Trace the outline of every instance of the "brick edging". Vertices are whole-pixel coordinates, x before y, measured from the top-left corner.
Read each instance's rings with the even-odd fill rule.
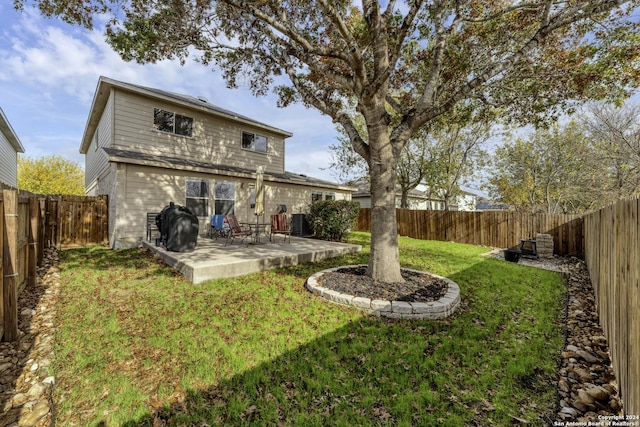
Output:
[[[448,291],[443,297],[436,301],[430,302],[413,302],[376,300],[340,293],[320,286],[318,280],[324,273],[331,272],[344,268],[352,267],[354,266],[342,266],[321,271],[310,276],[307,280],[305,286],[311,292],[331,302],[342,305],[353,306],[366,311],[372,315],[398,319],[442,319],[451,315],[460,304],[460,290],[458,285],[450,279],[430,273],[416,270],[406,269],[401,270],[425,274],[446,281],[448,285]]]

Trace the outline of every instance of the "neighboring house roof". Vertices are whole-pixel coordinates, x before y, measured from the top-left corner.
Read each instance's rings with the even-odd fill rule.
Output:
[[[256,171],[250,169],[210,163],[171,157],[111,148],[101,148],[106,152],[109,157],[109,161],[116,162],[183,170],[187,170],[246,178],[253,178]],[[281,173],[270,173],[267,168],[264,175],[264,180],[269,181],[282,182],[290,184],[300,184],[325,188],[333,188],[337,190],[354,191],[353,187],[342,185],[310,177],[305,175],[288,172]]]
[[[26,152],[20,141],[18,137],[13,129],[10,124],[1,107],[0,109],[0,132],[2,132],[16,152],[22,153]]]
[[[370,197],[370,183],[367,181],[359,181],[355,183],[357,190],[352,194],[352,198],[365,197]],[[409,190],[408,196],[413,199],[432,200],[442,200],[438,198],[429,197],[427,193],[416,189]],[[402,194],[401,189],[398,184],[396,187],[396,196],[400,197]]]
[[[107,102],[112,88],[115,88],[145,96],[183,105],[190,108],[198,109],[205,113],[258,127],[283,136],[284,138],[291,137],[292,133],[260,122],[210,103],[203,98],[199,98],[181,94],[174,93],[115,80],[101,76],[98,82],[88,119],[86,124],[80,149],[80,154],[86,154],[91,142],[94,133]]]
[[[478,196],[478,195],[474,193],[468,191],[462,190],[460,194],[462,196],[468,196],[475,197],[477,200]]]
[[[510,206],[507,204],[495,203],[490,201],[482,200],[484,201],[479,201],[476,206],[476,210],[509,210]]]

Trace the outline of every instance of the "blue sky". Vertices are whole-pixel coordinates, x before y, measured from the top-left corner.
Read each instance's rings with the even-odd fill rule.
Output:
[[[25,149],[24,156],[37,157],[56,154],[80,163],[84,168],[84,156],[79,153],[80,143],[99,76],[195,96],[204,96],[212,103],[293,133],[293,137],[286,139],[286,170],[332,181],[336,180],[327,168],[330,161],[328,147],[336,142],[337,132],[330,118],[310,109],[297,105],[282,109],[277,108],[275,95],[255,98],[247,88],[228,90],[219,74],[200,64],[188,61],[183,67],[177,62],[165,61],[157,64],[141,65],[122,61],[105,41],[101,30],[90,31],[39,16],[38,11],[28,6],[21,12],[14,10],[11,1],[0,2],[0,105]]]

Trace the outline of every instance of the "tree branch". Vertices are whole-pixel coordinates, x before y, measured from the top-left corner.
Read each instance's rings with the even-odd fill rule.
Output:
[[[413,28],[415,19],[424,3],[424,0],[415,0],[412,5],[411,9],[407,13],[403,20],[402,24],[395,38],[395,46],[391,49],[389,63],[389,70],[395,69],[395,66],[400,57],[400,53],[403,45],[408,35],[411,28]],[[386,14],[390,11],[391,3],[385,12],[385,19],[388,23],[392,14]],[[386,78],[388,78],[387,74]]]
[[[427,77],[424,91],[416,105],[421,106],[423,110],[431,107],[436,96],[439,78],[443,63],[446,42],[450,33],[457,23],[458,16],[454,21],[449,28],[449,30],[445,29],[443,22],[444,18],[443,13],[443,3],[436,4],[437,9],[435,15],[436,26],[435,43],[431,68]],[[428,120],[418,121],[419,116],[411,112],[405,115],[404,123],[394,129],[391,136],[394,140],[399,141],[407,140],[409,135],[424,124]]]
[[[282,48],[283,50],[281,59],[285,59],[285,55],[289,55],[296,58],[316,72],[330,79],[344,89],[349,90],[353,90],[353,80],[347,76],[335,72],[335,69],[327,66],[310,55],[308,52],[296,50],[288,41],[279,37],[272,31],[268,28],[264,28],[263,33],[274,43]],[[284,68],[293,67],[289,60],[283,61],[275,57],[271,56],[275,61],[282,64]],[[265,52],[254,51],[263,57]]]
[[[248,10],[257,20],[276,30],[289,38],[300,46],[305,51],[312,55],[323,57],[327,57],[339,59],[348,64],[350,58],[341,50],[325,47],[317,45],[313,45],[294,29],[291,25],[287,25],[290,21],[281,21],[276,19],[263,11],[255,5],[255,2],[250,2],[239,0],[224,0],[225,3],[235,8],[237,12],[241,14]],[[284,40],[280,36],[279,39]]]
[[[451,109],[459,101],[492,78],[507,70],[523,58],[527,56],[537,47],[541,44],[543,40],[559,28],[568,26],[586,17],[605,12],[623,4],[626,0],[610,0],[601,2],[594,7],[589,4],[572,7],[549,19],[549,24],[540,27],[520,49],[492,67],[488,67],[485,71],[479,74],[462,86],[451,96],[437,108],[428,108],[428,104],[422,103],[414,121],[419,126]]]
[[[328,15],[331,21],[340,34],[344,39],[349,49],[349,53],[353,60],[350,64],[353,65],[354,77],[357,83],[357,87],[354,88],[354,92],[359,93],[366,83],[367,78],[366,73],[366,69],[362,53],[357,42],[347,27],[342,17],[332,5],[326,0],[318,0],[321,7]]]
[[[393,14],[393,10],[395,6],[396,2],[396,0],[390,0],[385,11],[382,16],[385,21],[389,21],[388,20]]]
[[[379,4],[377,0],[363,0],[363,14],[371,35],[373,48],[373,74],[371,80],[372,84],[365,88],[365,93],[362,94],[366,97],[370,97],[378,93],[381,88],[388,83],[388,77],[391,73],[389,62],[387,33],[385,23],[380,14]]]
[[[463,17],[462,20],[466,22],[479,23],[486,22],[497,19],[504,15],[515,11],[522,10],[535,10],[539,9],[540,3],[525,3],[523,4],[515,5],[501,10],[491,15],[487,16],[483,18],[479,18]],[[548,2],[551,3],[551,1]]]

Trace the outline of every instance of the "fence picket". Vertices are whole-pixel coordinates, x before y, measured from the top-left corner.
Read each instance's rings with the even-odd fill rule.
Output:
[[[640,237],[640,198],[618,202],[586,216],[584,222],[585,257],[591,278],[601,324],[609,345],[612,363],[619,385],[620,394],[624,402],[624,413],[636,415],[640,412],[640,341],[640,298],[639,294],[640,272],[640,252],[638,241]]]
[[[453,241],[470,244],[504,248],[518,245],[521,239],[535,239],[537,233],[551,234],[554,239],[554,250],[556,254],[583,256],[583,238],[581,217],[569,215],[551,215],[543,214],[531,215],[514,212],[466,212],[414,210],[396,209],[399,235],[426,240]],[[371,223],[370,209],[362,208],[356,223],[356,231],[370,231]]]
[[[18,288],[19,282],[18,247],[19,235],[18,212],[18,195],[16,190],[3,190],[3,199],[4,203],[3,218],[4,223],[3,244],[4,248],[3,259],[3,330],[4,328],[3,340],[11,342],[18,340]]]
[[[26,286],[35,286],[36,278],[36,266],[42,263],[44,256],[44,248],[52,246],[60,248],[63,241],[66,245],[105,244],[108,234],[108,200],[106,196],[92,197],[61,197],[39,196],[11,189],[3,189],[0,193],[0,256],[3,260],[0,266],[0,337],[6,341],[15,341],[17,337],[18,314],[17,309],[17,298]],[[71,215],[62,218],[65,212]]]

